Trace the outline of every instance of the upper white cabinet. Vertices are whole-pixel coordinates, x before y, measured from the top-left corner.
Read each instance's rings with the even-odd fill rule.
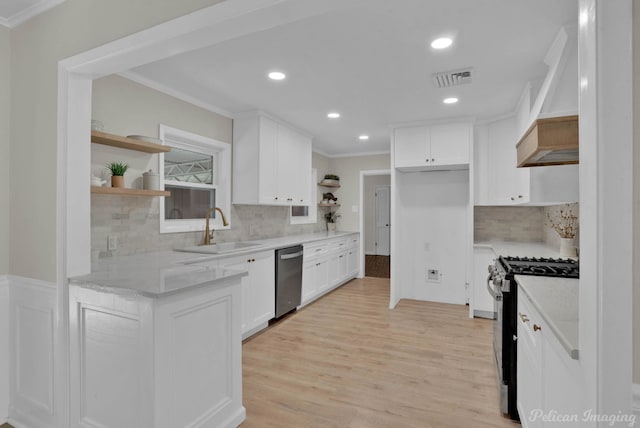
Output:
[[[262,113],[248,114],[234,120],[233,131],[233,204],[290,205],[310,205],[312,151],[311,138]]]
[[[519,204],[542,205],[575,202],[579,201],[578,170],[578,165],[562,165],[525,168],[517,168],[517,154],[515,143],[518,137],[517,115],[500,120],[477,126],[475,132],[474,168],[475,176],[475,205],[510,205]]]
[[[459,169],[468,168],[470,156],[470,146],[472,135],[472,127],[466,123],[454,123],[428,126],[420,126],[395,128],[393,133],[394,145],[394,167],[402,171],[417,171]]]

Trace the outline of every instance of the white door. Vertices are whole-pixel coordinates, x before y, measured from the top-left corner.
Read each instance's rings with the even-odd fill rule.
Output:
[[[376,246],[376,255],[390,256],[390,186],[381,186],[376,188],[375,207]]]

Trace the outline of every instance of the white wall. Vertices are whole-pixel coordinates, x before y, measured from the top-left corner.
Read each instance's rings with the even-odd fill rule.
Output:
[[[376,187],[385,185],[390,187],[390,175],[377,175],[373,176],[364,176],[364,203],[363,207],[364,227],[364,236],[360,238],[364,240],[364,248],[365,254],[376,254],[375,240],[376,236],[375,219],[375,195]]]
[[[395,242],[402,244],[394,247],[395,268],[393,282],[397,289],[396,293],[399,298],[406,298],[460,304],[465,304],[466,267],[468,251],[468,238],[467,221],[469,213],[469,170],[410,173],[395,173],[396,217],[393,226],[395,230]],[[441,277],[439,283],[426,281],[427,268],[440,270]]]
[[[68,0],[60,5],[11,30],[11,109],[12,115],[11,138],[11,174],[22,178],[12,182],[10,192],[11,230],[21,231],[10,236],[11,261],[9,269],[12,274],[54,281],[56,276],[56,162],[58,61],[168,20],[219,2],[219,0],[189,0],[177,2],[169,0],[117,0],[106,2],[89,2],[82,0]],[[38,174],[23,174],[26,165]]]
[[[0,201],[4,201],[0,204],[0,275],[7,273],[9,266],[9,204],[5,202],[8,201],[10,181],[9,168],[10,163],[9,158],[10,131],[9,127],[10,121],[10,70],[9,66],[10,62],[9,30],[7,28],[0,26]]]
[[[338,230],[359,232],[359,213],[352,210],[353,206],[358,207],[360,202],[360,171],[367,170],[385,170],[390,168],[390,157],[387,153],[380,155],[374,155],[331,158],[329,164],[330,169],[329,173],[338,175],[340,179],[341,188],[335,192],[341,206],[339,210],[342,216],[337,225]],[[323,177],[319,173],[319,178]]]

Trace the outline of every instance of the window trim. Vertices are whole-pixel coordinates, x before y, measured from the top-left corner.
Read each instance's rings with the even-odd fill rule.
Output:
[[[293,216],[292,213],[293,205],[289,210],[290,224],[294,225],[301,224],[313,224],[317,223],[318,216],[317,213],[318,209],[317,205],[318,201],[317,196],[317,169],[312,167],[311,172],[311,177],[310,184],[311,188],[310,193],[310,201],[308,205],[308,216]]]
[[[159,129],[159,135],[163,145],[194,151],[214,156],[213,184],[189,183],[170,181],[165,182],[170,185],[203,189],[216,190],[216,204],[224,213],[230,225],[224,227],[220,216],[211,219],[211,227],[217,230],[231,229],[231,144],[223,142],[179,129],[160,124]],[[169,220],[165,219],[165,198],[161,196],[159,206],[160,234],[200,231],[205,231],[205,219],[178,219]],[[164,153],[160,153],[158,157],[158,165],[160,184],[161,189],[165,189],[164,166]]]

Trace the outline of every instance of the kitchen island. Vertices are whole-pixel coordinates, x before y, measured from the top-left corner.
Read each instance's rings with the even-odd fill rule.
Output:
[[[207,427],[236,427],[245,419],[245,410],[242,404],[241,306],[241,279],[247,272],[190,264],[204,257],[200,255],[167,251],[116,259],[94,264],[92,274],[70,279],[71,409],[72,426],[80,426],[172,428],[192,426]]]

